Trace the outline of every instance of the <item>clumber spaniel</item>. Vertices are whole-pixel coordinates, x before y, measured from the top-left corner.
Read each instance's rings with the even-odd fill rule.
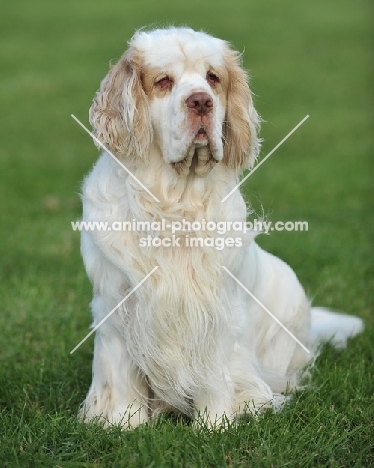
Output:
[[[151,276],[98,328],[95,336],[92,384],[80,411],[80,418],[88,420],[98,416],[107,423],[121,423],[128,427],[135,427],[163,411],[177,411],[192,417],[202,413],[209,424],[219,423],[223,415],[232,418],[249,408],[280,407],[287,397],[283,394],[287,388],[295,388],[303,368],[315,355],[318,342],[331,339],[340,345],[363,328],[360,319],[312,308],[291,267],[260,248],[254,242],[255,232],[239,232],[232,228],[237,222],[246,223],[247,207],[238,189],[225,202],[221,200],[237,185],[239,173],[253,165],[259,150],[257,134],[259,121],[247,82],[247,75],[239,64],[240,55],[229,47],[227,42],[187,28],[169,28],[137,32],[130,41],[128,49],[104,79],[90,109],[90,119],[94,134],[131,173],[126,172],[107,152],[103,153],[83,185],[83,221],[115,223],[163,222],[167,229],[146,231],[146,223],[139,229],[82,231],[82,254],[87,272],[93,284],[94,296],[91,306],[94,327],[157,266]],[[171,235],[170,226],[183,220],[185,226],[194,221],[226,222],[230,227],[224,235],[224,248],[217,248],[219,234],[211,230],[173,230],[174,247],[159,243]],[[262,304],[288,329],[289,334],[263,309]],[[192,247],[187,241],[199,237],[205,241]],[[147,236],[160,242],[143,242]],[[255,301],[242,286],[252,293],[259,302]]]

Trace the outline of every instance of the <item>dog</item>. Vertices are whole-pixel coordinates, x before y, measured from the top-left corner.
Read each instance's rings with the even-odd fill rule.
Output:
[[[225,418],[234,419],[251,407],[255,411],[267,408],[280,409],[288,399],[287,390],[297,388],[306,365],[315,359],[319,343],[330,340],[338,346],[345,346],[347,339],[361,331],[364,326],[359,318],[312,307],[294,272],[287,264],[263,250],[255,243],[255,231],[237,232],[235,223],[246,223],[248,209],[239,190],[235,190],[226,201],[221,201],[236,187],[242,170],[253,167],[259,152],[259,117],[254,107],[247,75],[240,63],[241,56],[225,41],[190,28],[171,28],[137,31],[130,41],[128,49],[106,76],[94,98],[89,115],[95,139],[107,148],[83,183],[83,221],[133,226],[142,223],[138,228],[82,231],[81,250],[86,270],[93,285],[94,295],[91,305],[94,328],[102,321],[95,334],[92,383],[78,416],[85,421],[97,419],[107,424],[120,424],[130,428],[146,422],[164,412],[175,411],[192,418],[202,415],[209,426],[220,425]],[[214,230],[202,229],[203,223],[227,223],[223,238]]]

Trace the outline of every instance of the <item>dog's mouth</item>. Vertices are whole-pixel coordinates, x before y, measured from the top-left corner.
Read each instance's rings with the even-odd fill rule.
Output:
[[[209,141],[207,133],[204,127],[201,127],[196,134],[193,141],[194,144],[197,145],[205,146],[209,144]]]
[[[213,156],[211,149],[210,139],[207,132],[202,125],[194,136],[186,157],[182,160],[177,162],[171,163],[172,166],[180,177],[187,176],[191,171],[200,177],[205,177],[219,161]]]

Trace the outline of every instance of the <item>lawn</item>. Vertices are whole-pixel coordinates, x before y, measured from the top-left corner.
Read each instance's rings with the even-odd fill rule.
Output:
[[[373,299],[374,283],[372,242],[373,234],[373,100],[370,56],[372,47],[371,23],[372,9],[370,0],[344,1],[251,0],[170,2],[166,0],[78,1],[17,0],[3,5],[0,20],[0,120],[1,296],[0,337],[0,467],[220,467],[227,466],[284,467],[364,467],[374,465]],[[223,431],[195,430],[186,422],[168,418],[126,433],[116,426],[106,431],[99,426],[78,424],[76,414],[90,383],[93,339],[87,340],[72,356],[68,352],[86,335],[90,322],[91,287],[80,259],[78,233],[72,231],[70,222],[79,219],[81,211],[79,194],[82,178],[91,168],[98,154],[90,138],[69,116],[73,113],[87,125],[90,102],[112,59],[118,59],[135,29],[144,25],[164,25],[187,24],[231,41],[235,48],[244,51],[244,66],[250,70],[257,108],[264,119],[262,158],[307,114],[311,116],[243,186],[243,192],[259,212],[263,209],[271,221],[306,220],[310,224],[307,232],[278,232],[258,238],[260,244],[292,265],[314,303],[353,313],[365,319],[366,332],[350,341],[347,351],[338,352],[327,346],[317,362],[310,387],[298,393],[284,412],[243,420]]]

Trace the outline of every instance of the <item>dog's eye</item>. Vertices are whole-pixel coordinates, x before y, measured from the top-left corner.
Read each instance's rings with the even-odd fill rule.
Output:
[[[206,78],[211,87],[215,87],[220,81],[218,77],[212,72],[208,72]]]
[[[166,76],[155,82],[156,87],[157,87],[162,90],[171,89],[173,83],[170,77]]]

